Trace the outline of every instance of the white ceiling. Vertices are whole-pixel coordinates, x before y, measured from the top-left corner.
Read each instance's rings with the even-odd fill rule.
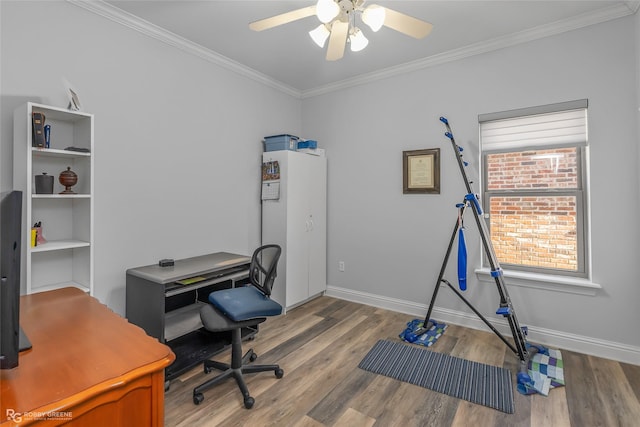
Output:
[[[304,95],[356,79],[389,73],[399,69],[425,66],[432,63],[511,45],[635,13],[639,2],[578,0],[566,1],[481,1],[430,1],[370,1],[432,23],[434,27],[432,33],[424,39],[417,40],[384,27],[375,34],[366,25],[363,30],[370,43],[362,52],[353,53],[347,48],[343,59],[333,62],[325,61],[325,51],[314,44],[306,33],[318,25],[318,19],[314,16],[261,32],[254,32],[247,27],[250,22],[314,4],[317,0],[278,1],[166,0],[120,1],[110,0],[101,4],[101,14],[135,27],[139,26],[159,38],[167,37],[178,45],[190,44],[202,52],[209,52],[234,67],[249,68],[248,72],[271,79],[293,93]]]

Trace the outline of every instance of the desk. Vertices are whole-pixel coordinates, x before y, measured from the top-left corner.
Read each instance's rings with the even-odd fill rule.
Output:
[[[175,261],[174,266],[162,267],[156,264],[128,269],[126,273],[126,317],[130,322],[143,328],[149,335],[170,346],[176,356],[175,362],[165,370],[167,382],[230,346],[231,341],[231,332],[212,333],[204,329],[200,319],[200,308],[208,302],[208,295],[215,290],[225,289],[248,283],[248,273],[251,259],[247,256],[224,252],[219,252]],[[256,329],[242,331],[245,338],[254,335]]]
[[[33,345],[32,349],[19,353],[19,367],[0,371],[0,422],[2,426],[47,424],[51,425],[90,426],[164,426],[164,369],[175,359],[171,350],[145,334],[143,330],[131,324],[95,299],[76,288],[70,287],[21,297],[20,323]],[[17,414],[15,420],[8,419],[9,414]],[[44,414],[55,411],[49,418]]]

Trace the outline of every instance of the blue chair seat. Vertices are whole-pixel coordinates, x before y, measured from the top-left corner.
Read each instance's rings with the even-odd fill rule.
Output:
[[[227,316],[234,321],[242,321],[254,318],[280,315],[282,312],[282,306],[265,295],[254,286],[247,286],[216,291],[209,294],[209,299],[210,303]]]

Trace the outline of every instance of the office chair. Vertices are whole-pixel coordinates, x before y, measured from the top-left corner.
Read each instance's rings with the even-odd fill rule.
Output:
[[[278,379],[283,377],[284,371],[277,365],[249,365],[258,357],[251,348],[242,356],[241,332],[242,328],[255,327],[266,320],[266,316],[275,316],[282,313],[282,306],[269,298],[276,275],[277,264],[282,251],[279,245],[264,245],[253,252],[249,272],[250,285],[211,292],[208,298],[210,303],[202,307],[200,314],[202,322],[206,330],[213,332],[232,331],[232,348],[231,365],[211,360],[204,360],[204,372],[208,373],[214,368],[223,371],[221,374],[198,386],[193,391],[193,400],[196,405],[200,404],[204,399],[202,392],[230,377],[234,377],[244,397],[244,404],[247,409],[251,409],[255,401],[250,395],[242,374],[269,371],[273,371]]]

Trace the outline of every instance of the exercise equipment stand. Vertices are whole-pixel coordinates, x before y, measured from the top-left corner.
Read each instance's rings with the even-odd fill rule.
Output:
[[[526,329],[520,327],[506,287],[503,278],[503,273],[496,256],[478,198],[473,191],[465,170],[466,162],[462,160],[463,148],[457,145],[448,121],[445,117],[440,117],[440,121],[446,126],[445,136],[450,140],[465,184],[467,193],[464,197],[463,202],[456,205],[459,210],[450,240],[431,300],[422,328],[413,332],[415,336],[419,336],[429,330],[434,325],[430,318],[441,283],[445,284],[485,323],[520,359],[520,371],[517,378],[519,383],[531,381],[527,372],[529,359],[537,350],[536,346],[528,345],[525,336]],[[500,298],[500,305],[495,314],[502,315],[507,319],[514,342],[514,345],[508,341],[503,334],[499,331],[444,277],[445,272],[458,230],[462,227],[462,219],[467,208],[473,209],[474,216],[481,238],[483,247],[488,259],[492,276],[495,282]]]

